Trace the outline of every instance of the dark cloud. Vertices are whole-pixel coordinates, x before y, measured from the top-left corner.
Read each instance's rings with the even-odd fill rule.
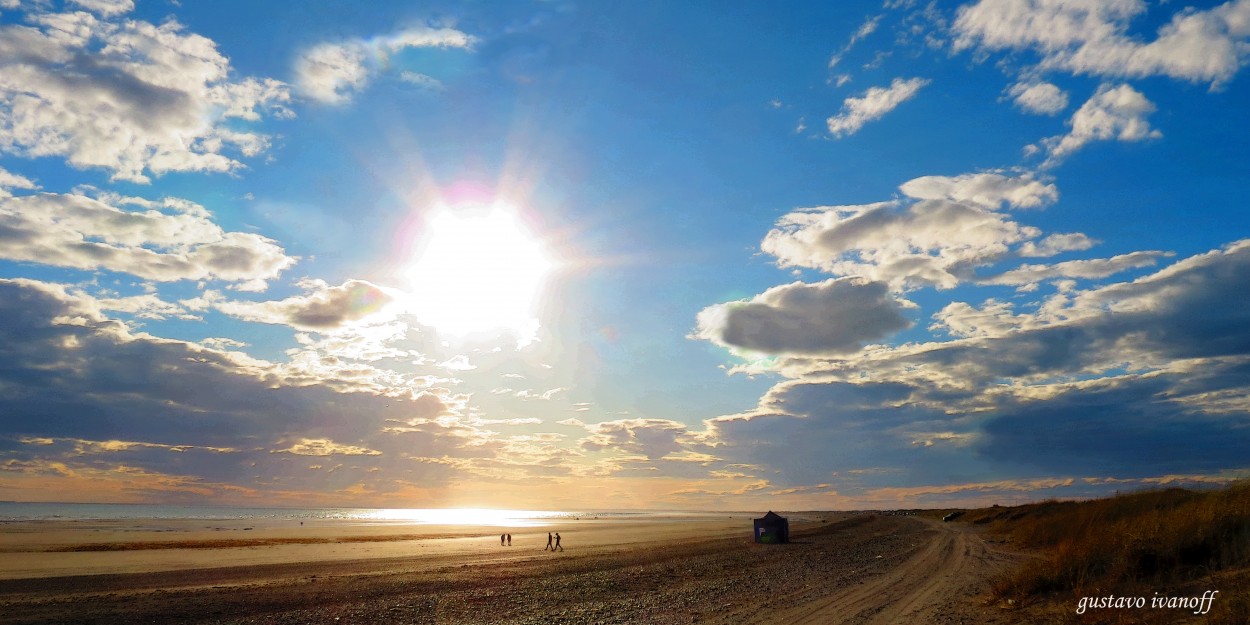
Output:
[[[1094,386],[1077,387],[1041,401],[1015,402],[999,407],[982,428],[986,435],[976,451],[995,461],[1014,465],[1025,465],[1061,475],[1077,469],[1088,475],[1113,475],[1119,477],[1147,477],[1170,474],[1209,473],[1246,468],[1246,450],[1250,448],[1250,415],[1245,406],[1231,413],[1210,413],[1202,411],[1200,402],[1177,401],[1175,396],[1178,386],[1196,384],[1210,389],[1223,386],[1212,380],[1177,380],[1175,376],[1154,376],[1110,381]],[[1235,387],[1244,398],[1250,370],[1245,364],[1216,372],[1217,378],[1234,374],[1241,378]]]
[[[451,406],[437,395],[410,391],[384,395],[359,384],[357,390],[344,390],[350,381],[296,385],[285,381],[282,367],[188,343],[131,334],[125,326],[102,315],[88,297],[67,293],[63,287],[27,280],[0,280],[0,453],[0,463],[16,471],[63,465],[72,470],[114,470],[122,466],[199,483],[219,483],[265,489],[306,487],[320,491],[340,482],[343,487],[365,480],[384,490],[387,479],[417,474],[448,479],[458,471],[424,466],[413,458],[491,456],[500,446],[483,444],[489,433],[453,415]],[[332,481],[315,474],[338,464],[344,465]]]
[[[794,283],[773,288],[747,302],[736,302],[713,307],[700,312],[698,336],[729,346],[767,353],[843,353],[856,351],[868,342],[881,339],[910,325],[903,312],[908,303],[891,295],[886,284],[851,278],[829,280],[816,284]]]

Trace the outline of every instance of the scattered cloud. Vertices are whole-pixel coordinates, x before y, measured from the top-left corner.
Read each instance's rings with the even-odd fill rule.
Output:
[[[833,69],[839,64],[841,60],[858,42],[876,31],[884,15],[876,15],[868,18],[856,31],[839,51],[831,56],[827,65],[829,69]]]
[[[299,93],[313,100],[328,104],[345,104],[371,80],[387,63],[389,56],[408,48],[470,48],[475,41],[474,37],[452,28],[422,28],[407,29],[387,36],[317,44],[302,52],[295,63],[295,84]],[[400,79],[427,88],[441,88],[441,84],[434,78],[413,72],[407,71],[400,74]]]
[[[1081,233],[1055,233],[1047,236],[1036,242],[1030,241],[1023,244],[1017,252],[1021,257],[1048,257],[1071,251],[1079,251],[1091,248],[1098,242]]]
[[[836,139],[855,134],[867,123],[879,119],[904,102],[914,97],[919,90],[930,83],[929,79],[915,78],[909,79],[895,78],[888,88],[878,87],[871,88],[859,97],[851,97],[844,100],[842,110],[837,114],[827,119],[828,130]]]
[[[285,453],[308,456],[329,456],[336,455],[359,456],[380,456],[382,452],[365,447],[340,444],[328,439],[315,439],[303,438],[287,448],[271,450],[271,453]]]
[[[1155,105],[1139,92],[1127,85],[1112,86],[1104,83],[1091,98],[1078,109],[1068,123],[1071,128],[1068,134],[1049,138],[1042,141],[1049,153],[1043,167],[1053,167],[1090,142],[1114,140],[1133,142],[1162,137],[1162,133],[1152,128],[1146,118],[1156,110]]]
[[[1008,95],[1012,97],[1017,107],[1027,112],[1042,115],[1056,115],[1068,107],[1068,94],[1057,86],[1046,82],[1020,82],[1011,86],[1008,90]]]
[[[110,17],[125,14],[134,10],[134,4],[133,0],[71,0],[72,3],[97,14]]]

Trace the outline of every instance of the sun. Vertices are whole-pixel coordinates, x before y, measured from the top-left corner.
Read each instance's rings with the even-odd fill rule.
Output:
[[[463,336],[505,332],[516,335],[519,342],[525,343],[532,339],[538,325],[536,308],[553,264],[540,239],[532,232],[516,209],[506,204],[442,207],[427,219],[406,277],[412,289],[417,320],[443,334]]]

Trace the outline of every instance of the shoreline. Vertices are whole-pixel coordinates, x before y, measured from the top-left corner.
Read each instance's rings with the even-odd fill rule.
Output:
[[[937,615],[967,614],[972,622],[995,623],[1000,610],[985,607],[979,598],[992,572],[1009,560],[989,548],[971,531],[917,518],[833,512],[821,517],[792,518],[792,543],[760,546],[752,541],[749,520],[727,518],[703,522],[599,523],[575,522],[559,525],[566,551],[544,552],[547,528],[513,531],[513,547],[499,547],[497,532],[483,536],[308,545],[303,553],[289,546],[108,552],[30,552],[8,555],[34,555],[53,559],[88,556],[114,563],[111,572],[49,574],[0,580],[0,624],[177,622],[210,624],[339,622],[344,623],[675,623],[707,625],[841,622],[907,618],[920,624]],[[197,567],[136,571],[115,566],[119,558],[164,554],[187,556]],[[285,556],[245,561],[234,552]]]
[[[654,540],[680,540],[711,535],[751,535],[749,516],[721,518],[572,520],[538,526],[475,526],[318,520],[304,523],[253,519],[214,521],[199,519],[166,519],[35,521],[11,523],[0,527],[0,580],[189,570],[225,566],[253,566],[292,562],[312,563],[411,557],[424,558],[471,557],[500,550],[542,549],[548,531],[561,531],[566,550],[574,540],[579,548],[635,545]],[[514,535],[512,547],[500,547],[498,537],[505,532]]]

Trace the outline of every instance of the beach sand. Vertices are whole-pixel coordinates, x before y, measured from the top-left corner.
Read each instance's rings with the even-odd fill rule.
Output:
[[[465,527],[327,522],[186,521],[118,522],[61,521],[0,524],[0,623],[725,623],[1008,623],[1010,614],[984,600],[989,577],[1011,563],[1016,556],[999,550],[970,529],[913,517],[836,513],[790,514],[792,543],[784,545],[754,545],[750,515],[597,520],[563,520],[541,527]],[[544,552],[548,531],[561,533],[564,552]],[[500,533],[512,533],[512,547],[500,547]]]

